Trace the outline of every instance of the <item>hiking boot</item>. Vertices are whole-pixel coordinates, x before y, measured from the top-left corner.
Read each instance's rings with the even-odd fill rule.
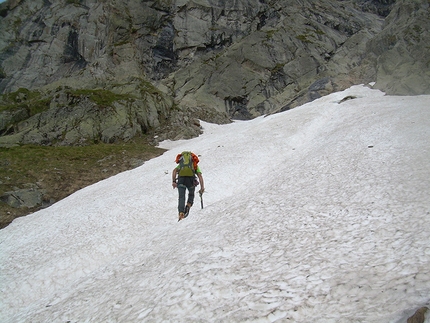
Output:
[[[179,215],[179,217],[178,222],[183,219],[185,218],[184,212],[180,212]]]
[[[187,204],[185,207],[184,217],[186,218],[189,214],[190,209],[191,205]]]

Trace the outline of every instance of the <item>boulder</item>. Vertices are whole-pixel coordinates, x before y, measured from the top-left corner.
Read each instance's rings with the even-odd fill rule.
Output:
[[[17,189],[13,191],[6,192],[0,197],[0,201],[7,204],[12,207],[17,208],[32,208],[37,206],[41,206],[43,202],[43,198],[45,191],[40,189],[35,185],[29,183],[28,188]]]

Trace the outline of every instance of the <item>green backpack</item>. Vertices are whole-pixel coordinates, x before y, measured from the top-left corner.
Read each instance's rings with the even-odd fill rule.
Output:
[[[189,151],[185,151],[177,155],[176,159],[176,163],[179,164],[179,170],[178,175],[182,177],[184,176],[188,176],[193,177],[195,174],[197,169],[197,165],[199,161],[198,157],[193,153]]]

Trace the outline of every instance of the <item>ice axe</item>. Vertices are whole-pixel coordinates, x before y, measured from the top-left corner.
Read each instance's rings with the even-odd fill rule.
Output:
[[[203,198],[202,197],[203,193],[200,189],[199,193],[201,202],[201,209],[203,209]]]

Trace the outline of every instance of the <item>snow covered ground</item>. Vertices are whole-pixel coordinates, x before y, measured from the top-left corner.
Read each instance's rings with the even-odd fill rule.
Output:
[[[355,86],[345,91],[335,93],[290,111],[249,121],[220,126],[203,123],[204,134],[192,140],[162,143],[170,151],[138,168],[120,174],[79,191],[49,208],[17,220],[0,232],[0,322],[379,322],[404,322],[418,307],[430,305],[430,96],[392,97],[363,86]],[[171,177],[175,156],[183,150],[191,150],[199,154],[207,191],[204,195],[205,208],[201,210],[198,196],[188,218],[177,223],[177,191],[171,188]],[[351,100],[339,103],[345,96],[356,96]]]

